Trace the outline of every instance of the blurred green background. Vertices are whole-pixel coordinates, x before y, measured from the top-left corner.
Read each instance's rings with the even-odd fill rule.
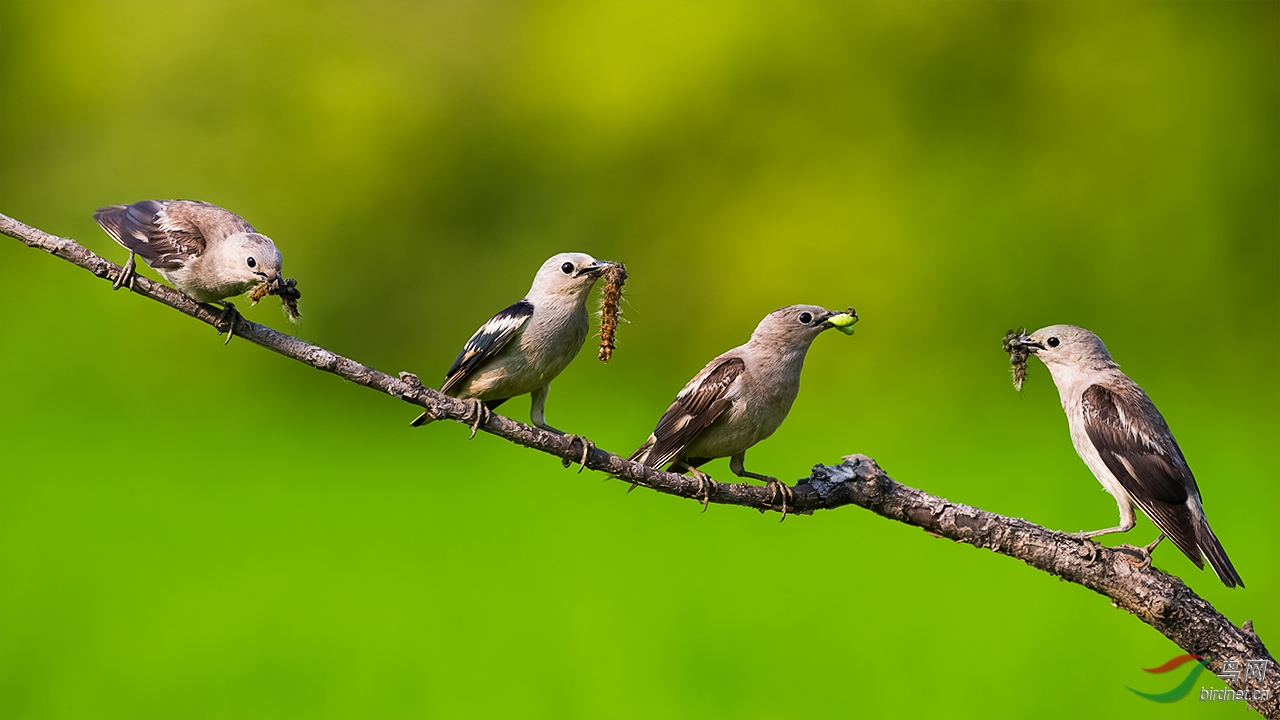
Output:
[[[615,3],[62,2],[0,0],[0,211],[123,262],[125,255],[90,219],[97,206],[150,198],[199,198],[233,209],[277,241],[302,292],[303,324],[293,329],[270,300],[245,314],[388,372],[411,370],[436,384],[467,336],[492,313],[521,297],[541,260],[568,249],[626,262],[632,276],[617,355],[606,367],[588,350],[552,387],[548,421],[623,454],[638,446],[680,386],[712,356],[744,340],[762,315],[786,303],[857,307],[858,335],[819,338],[788,423],[751,453],[750,468],[792,480],[854,451],[873,455],[895,479],[957,501],[1069,531],[1114,525],[1117,507],[1075,455],[1049,374],[1034,360],[1023,396],[1013,391],[999,341],[1007,328],[1069,322],[1093,328],[1165,413],[1197,474],[1211,522],[1249,586],[1232,592],[1166,545],[1155,558],[1237,623],[1251,618],[1264,640],[1280,644],[1280,483],[1280,4],[1151,2]],[[0,277],[0,714],[7,718],[812,717],[1238,717],[1242,703],[1153,705],[1124,687],[1160,693],[1180,679],[1141,672],[1183,651],[1100,596],[986,551],[954,544],[852,507],[789,520],[667,497],[561,468],[558,461],[448,423],[410,431],[416,409],[238,341],[225,348],[211,329],[3,238]],[[1157,532],[1145,517],[1130,535],[1107,541],[1147,543]],[[502,410],[527,421],[527,399]]]

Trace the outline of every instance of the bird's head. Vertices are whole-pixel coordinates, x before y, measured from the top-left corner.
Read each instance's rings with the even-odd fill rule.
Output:
[[[1115,365],[1101,339],[1089,330],[1071,325],[1052,325],[1030,333],[1020,335],[1011,341],[1041,359],[1048,367],[1090,367]]]
[[[538,297],[552,297],[584,299],[602,273],[611,264],[606,261],[600,261],[584,253],[571,252],[557,254],[544,262],[536,275],[529,294],[530,299]]]
[[[282,266],[282,255],[271,239],[258,233],[239,233],[228,237],[217,251],[219,255],[219,269],[230,280],[245,284],[274,283],[279,280]]]
[[[823,331],[833,328],[838,328],[845,334],[852,335],[858,316],[851,307],[846,311],[829,310],[819,306],[807,305],[793,305],[776,310],[765,317],[759,324],[752,335],[752,342],[758,343],[765,342],[770,344],[804,349]]]

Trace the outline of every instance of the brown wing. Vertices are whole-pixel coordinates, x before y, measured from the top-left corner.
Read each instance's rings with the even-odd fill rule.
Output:
[[[174,269],[203,254],[210,237],[226,236],[240,232],[254,232],[253,227],[237,215],[209,203],[179,200],[167,201],[146,200],[127,205],[117,205],[100,208],[94,215],[95,220],[120,244],[143,258],[151,267],[159,269]]]
[[[1172,435],[1150,400],[1138,389],[1121,394],[1101,385],[1093,385],[1084,391],[1082,398],[1086,432],[1104,463],[1138,505],[1165,534],[1198,566],[1204,567],[1196,536],[1196,520],[1187,504],[1188,488],[1195,489],[1195,481]]]
[[[743,359],[734,357],[710,364],[686,385],[665,412],[648,440],[630,458],[651,467],[661,467],[676,457],[725,411],[731,406],[731,389],[744,370]]]

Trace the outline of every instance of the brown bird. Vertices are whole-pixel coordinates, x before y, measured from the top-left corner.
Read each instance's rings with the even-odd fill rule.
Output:
[[[282,256],[272,239],[258,233],[241,217],[227,210],[205,202],[182,200],[145,200],[126,205],[115,205],[99,208],[93,218],[121,245],[130,252],[124,271],[112,286],[117,289],[126,284],[131,287],[135,276],[135,256],[139,256],[181,292],[200,302],[218,302],[224,309],[218,325],[230,318],[233,331],[238,313],[227,299],[244,293],[264,283],[280,287]]]
[[[781,496],[783,517],[792,494],[789,487],[774,478],[745,470],[745,451],[774,433],[785,419],[799,391],[801,368],[810,345],[821,332],[834,327],[850,335],[858,316],[852,310],[840,312],[809,305],[793,305],[772,312],[761,321],[746,344],[727,351],[708,363],[679,393],[644,444],[628,458],[656,469],[670,463],[670,472],[691,473],[701,483],[704,512],[717,483],[697,468],[715,458],[730,457],[730,469],[736,476],[766,481],[774,502]]]

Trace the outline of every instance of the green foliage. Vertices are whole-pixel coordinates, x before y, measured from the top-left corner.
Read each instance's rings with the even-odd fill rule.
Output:
[[[791,479],[855,451],[875,456],[896,480],[972,505],[1070,531],[1109,526],[1116,507],[1074,454],[1049,376],[1033,359],[1023,396],[1014,393],[999,339],[1008,328],[1068,322],[1092,328],[1162,408],[1198,476],[1209,517],[1249,587],[1231,592],[1165,544],[1155,558],[1238,623],[1250,618],[1273,647],[1280,635],[1275,525],[1280,473],[1280,203],[1277,3],[590,3],[86,2],[2,0],[0,14],[0,211],[122,261],[125,256],[90,219],[97,206],[154,197],[206,199],[237,211],[277,241],[302,292],[303,324],[291,329],[272,298],[245,314],[384,370],[438,379],[472,329],[521,295],[542,259],[568,249],[626,262],[631,278],[614,361],[602,366],[591,348],[552,386],[548,421],[623,454],[638,445],[684,381],[777,306],[803,302],[859,311],[858,334],[819,338],[789,422],[750,454],[749,468]],[[1153,709],[1125,688],[1167,690],[1142,671],[1182,651],[1097,595],[989,553],[938,539],[854,508],[778,522],[743,509],[697,505],[562,470],[558,462],[448,423],[410,431],[413,409],[236,341],[224,348],[211,330],[6,240],[0,243],[0,647],[0,714],[7,718],[1133,716]],[[1160,712],[1198,718],[1239,713],[1234,703],[1199,704],[1193,696]],[[1146,519],[1118,542],[1147,543],[1156,532]],[[525,420],[526,399],[502,409]]]

